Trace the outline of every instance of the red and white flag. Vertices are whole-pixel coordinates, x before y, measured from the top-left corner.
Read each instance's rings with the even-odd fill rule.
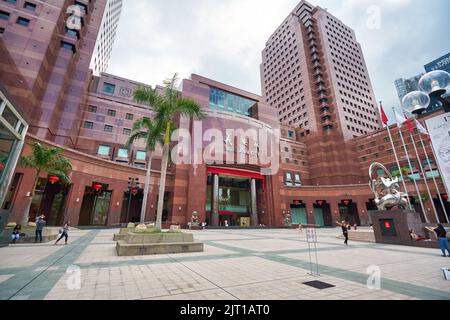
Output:
[[[416,119],[415,122],[417,128],[421,135],[422,134],[428,136],[429,136],[429,134],[425,127],[418,121]]]
[[[407,121],[407,120],[404,116],[400,114],[395,110],[394,111],[395,114],[397,125],[400,129]]]
[[[382,120],[382,122],[386,125],[388,125],[389,120],[384,110],[381,101],[380,104],[380,109]]]
[[[413,134],[414,134],[414,129],[415,129],[413,124],[407,116],[405,112],[404,114],[408,128],[410,133]]]

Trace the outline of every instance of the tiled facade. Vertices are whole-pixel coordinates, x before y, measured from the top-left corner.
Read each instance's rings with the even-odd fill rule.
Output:
[[[368,185],[368,166],[376,160],[391,169],[396,163],[385,129],[381,129],[376,103],[361,50],[352,31],[324,10],[302,1],[272,37],[263,53],[261,72],[263,96],[256,95],[195,74],[183,80],[179,95],[193,99],[202,105],[207,115],[200,126],[188,118],[177,119],[179,126],[194,137],[199,131],[202,137],[210,129],[219,129],[225,137],[228,129],[265,129],[280,132],[279,167],[272,175],[261,175],[268,166],[259,163],[239,164],[235,162],[223,164],[210,160],[195,164],[170,165],[168,170],[164,219],[167,224],[176,223],[186,225],[196,211],[200,220],[221,223],[226,219],[234,219],[232,210],[249,210],[248,214],[240,212],[243,221],[274,227],[285,226],[286,221],[334,226],[336,220],[346,217],[356,224],[368,225],[373,196]],[[0,26],[6,30],[0,36],[0,48],[3,59],[0,63],[0,80],[31,124],[28,144],[36,140],[49,145],[65,147],[65,155],[73,162],[72,187],[65,189],[46,183],[46,174],[42,175],[42,207],[57,225],[67,218],[75,225],[112,225],[129,222],[138,216],[142,195],[133,197],[128,210],[130,196],[127,192],[130,177],[144,181],[147,156],[143,145],[136,145],[129,152],[125,146],[134,121],[152,114],[148,107],[133,102],[132,93],[136,87],[146,85],[104,73],[95,77],[89,67],[107,1],[84,1],[88,9],[88,17],[78,40],[64,34],[65,8],[74,1],[38,2],[34,13],[25,13],[22,0],[15,4],[0,2],[0,10],[11,13],[8,20],[0,20]],[[18,168],[9,196],[12,221],[22,219],[28,194],[35,178],[33,170]],[[155,220],[162,151],[158,148],[152,166],[151,188],[146,221]],[[215,208],[216,183],[230,194],[239,195],[238,203]],[[209,143],[192,141],[193,156],[204,153]],[[20,15],[32,17],[28,29],[15,22]],[[229,152],[236,160],[241,153],[238,139]],[[435,220],[430,201],[425,204],[426,214],[431,221]],[[73,43],[76,52],[61,46],[61,41]],[[433,198],[445,192],[441,183],[439,192],[432,186]],[[397,128],[392,128],[396,146],[400,150]],[[95,185],[101,185],[103,193],[95,193]],[[218,194],[222,202],[226,202],[227,194]],[[419,184],[421,192],[426,191],[422,180]],[[223,147],[232,141],[227,140],[218,143]],[[414,195],[413,185],[408,183],[410,194]],[[401,162],[405,161],[405,155],[400,152]],[[23,153],[31,152],[28,145]],[[427,152],[433,158],[429,146]],[[437,169],[433,164],[429,171]]]

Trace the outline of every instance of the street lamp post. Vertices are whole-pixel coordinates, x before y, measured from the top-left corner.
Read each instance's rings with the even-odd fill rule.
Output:
[[[419,87],[420,91],[414,91],[405,96],[402,101],[403,109],[407,112],[413,114],[414,117],[418,117],[425,112],[430,104],[432,98],[439,100],[442,104],[445,113],[450,112],[450,102],[448,97],[443,97],[450,92],[450,75],[447,71],[437,70],[425,74],[419,81]],[[422,137],[421,140],[421,144],[425,154],[428,166],[431,166]],[[445,215],[447,215],[444,203],[444,200],[440,194],[439,199],[443,208]],[[439,194],[438,185],[433,174],[432,177],[436,188]],[[424,175],[425,183],[427,178]]]
[[[140,189],[140,183],[139,178],[135,178],[129,177],[128,186],[129,195],[127,213],[127,221],[130,222],[129,219],[129,218],[131,207],[132,196],[136,194],[137,194]]]

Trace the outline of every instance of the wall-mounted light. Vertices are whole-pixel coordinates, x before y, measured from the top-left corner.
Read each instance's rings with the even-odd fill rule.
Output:
[[[26,197],[30,197],[31,196],[31,192],[27,192],[26,195]]]
[[[182,207],[181,206],[177,209],[180,211],[182,211]]]
[[[118,203],[117,201],[116,206],[119,207],[120,205],[119,201]]]

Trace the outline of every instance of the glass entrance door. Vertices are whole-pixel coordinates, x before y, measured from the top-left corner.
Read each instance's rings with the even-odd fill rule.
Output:
[[[105,191],[101,193],[103,194],[97,196],[95,201],[94,208],[92,216],[92,225],[95,226],[104,226],[107,224],[107,220],[110,204],[111,199],[112,191]]]
[[[304,225],[308,224],[307,221],[307,216],[306,207],[304,206],[292,206],[291,209],[292,224],[294,225],[298,225],[302,224]]]

